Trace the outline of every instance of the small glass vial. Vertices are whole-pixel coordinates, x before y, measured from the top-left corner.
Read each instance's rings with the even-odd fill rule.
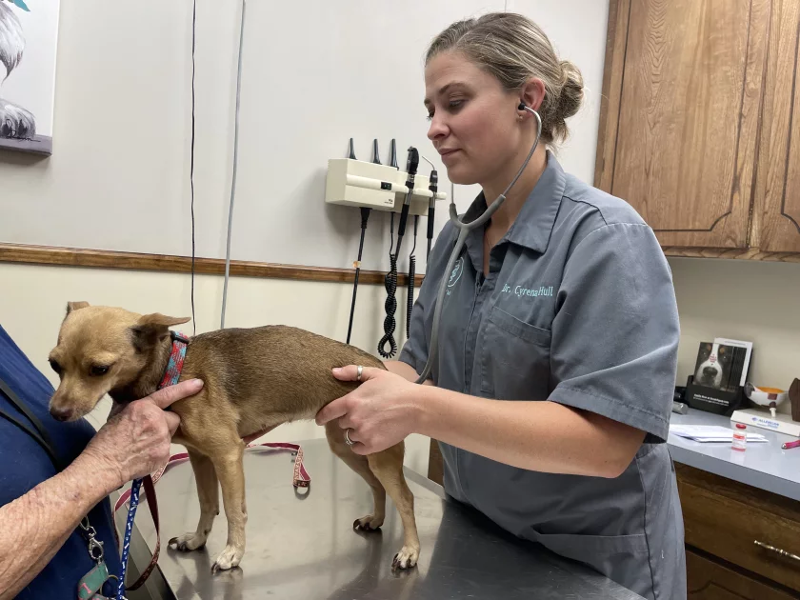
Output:
[[[733,433],[732,448],[739,451],[746,451],[746,425],[741,423],[736,423]]]

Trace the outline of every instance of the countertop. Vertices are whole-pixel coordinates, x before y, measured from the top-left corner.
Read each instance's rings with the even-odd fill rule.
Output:
[[[702,443],[688,440],[670,433],[668,443],[673,460],[729,479],[796,500],[800,500],[800,448],[782,450],[781,445],[785,442],[799,439],[798,438],[757,427],[748,427],[748,432],[763,434],[767,439],[768,443],[748,443],[744,452],[733,450],[729,443]],[[692,425],[714,425],[731,428],[730,418],[690,408],[687,415],[672,413],[671,424]]]
[[[440,486],[407,469],[406,478],[415,497],[415,511],[422,549],[418,567],[407,572],[392,573],[390,560],[402,544],[402,525],[392,502],[387,503],[387,520],[380,533],[355,533],[352,528],[353,520],[371,511],[371,493],[365,482],[331,453],[324,439],[302,442],[306,466],[312,478],[310,489],[297,491],[291,485],[293,461],[291,454],[253,448],[244,454],[248,513],[247,550],[240,569],[211,576],[212,559],[224,546],[227,528],[223,512],[216,519],[206,549],[186,554],[164,547],[169,538],[195,528],[199,510],[192,471],[188,462],[171,467],[157,484],[162,545],[159,567],[152,578],[165,583],[158,596],[178,600],[221,598],[236,600],[255,598],[350,600],[381,599],[443,600],[469,598],[488,600],[548,599],[597,600],[642,600],[642,598],[580,564],[562,559],[539,546],[510,537],[477,513],[445,499]],[[138,543],[154,548],[156,536],[146,507],[141,506],[136,519]],[[150,558],[145,551],[132,547],[135,573]]]

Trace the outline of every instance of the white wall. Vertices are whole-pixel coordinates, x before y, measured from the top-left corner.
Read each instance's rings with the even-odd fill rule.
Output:
[[[428,42],[453,20],[504,8],[504,0],[414,0],[397,4],[367,1],[279,3],[250,0],[246,11],[241,94],[239,161],[232,250],[233,259],[328,267],[348,267],[357,254],[359,217],[354,209],[323,204],[327,159],[344,155],[349,137],[355,138],[357,157],[370,160],[372,139],[378,137],[383,161],[388,160],[389,140],[396,137],[402,165],[408,145],[415,145],[439,167],[441,190],[450,193],[446,173],[426,136],[428,126],[424,106],[423,56]],[[123,4],[87,0],[61,3],[53,156],[44,162],[5,156],[0,162],[0,240],[8,242],[190,255],[191,3],[148,0]],[[198,2],[196,66],[195,206],[198,256],[224,258],[230,184],[239,21],[239,2]],[[572,120],[574,135],[561,152],[565,166],[586,181],[592,181],[607,7],[597,0],[573,0],[554,7],[535,1],[510,2],[508,7],[531,15],[545,26],[559,50],[583,69],[588,88],[587,109]],[[363,265],[368,269],[388,268],[389,215],[374,212],[368,231]],[[456,190],[457,203],[462,210],[474,198],[475,186]],[[446,218],[446,210],[437,211],[437,233]],[[418,253],[418,272],[424,272],[424,253]],[[575,14],[589,15],[585,21],[564,17]],[[300,229],[308,238],[299,242],[295,230]],[[400,270],[407,267],[407,258],[401,257]]]
[[[404,164],[408,146],[415,145],[439,166],[441,189],[450,190],[444,170],[426,135],[422,58],[429,39],[457,18],[503,8],[503,0],[413,0],[401,3],[378,3],[367,0],[286,2],[249,1],[246,12],[241,95],[239,163],[232,254],[235,259],[327,267],[349,267],[358,249],[359,211],[324,205],[324,186],[328,158],[344,157],[349,137],[355,138],[357,157],[370,160],[372,140],[377,137],[385,163],[391,137],[397,138],[400,164]],[[189,161],[191,122],[191,2],[142,1],[122,4],[97,0],[62,3],[59,37],[53,158],[45,162],[0,161],[0,239],[9,242],[187,255],[191,253]],[[224,258],[230,187],[240,2],[200,2],[197,11],[195,177],[198,256]],[[388,214],[374,214],[368,233],[364,264],[369,269],[388,267]],[[298,244],[295,228],[310,236]],[[447,216],[441,210],[437,232]]]

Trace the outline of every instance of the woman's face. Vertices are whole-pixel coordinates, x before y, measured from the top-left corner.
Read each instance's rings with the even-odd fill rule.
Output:
[[[518,94],[504,90],[498,79],[457,52],[447,51],[439,54],[430,60],[425,70],[426,95],[425,104],[431,122],[428,135],[447,169],[448,177],[452,182],[465,185],[477,183],[485,185],[505,173],[509,164],[514,164],[522,139],[518,107],[520,100]]]

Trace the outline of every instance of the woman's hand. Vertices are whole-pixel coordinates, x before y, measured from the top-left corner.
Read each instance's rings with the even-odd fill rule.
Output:
[[[316,421],[319,426],[338,418],[341,429],[350,430],[349,435],[351,441],[355,442],[351,449],[358,454],[372,454],[386,449],[400,442],[416,429],[418,412],[415,400],[417,386],[400,375],[379,368],[364,368],[360,386],[348,394],[330,403],[317,413]],[[333,369],[333,376],[342,381],[357,381],[357,366],[351,365],[346,367]]]
[[[82,456],[93,458],[114,475],[117,485],[111,489],[116,489],[131,480],[142,477],[155,471],[166,463],[169,457],[171,439],[180,424],[180,418],[176,413],[164,410],[176,401],[198,393],[203,387],[203,381],[194,378],[158,391],[145,398],[134,401],[117,411],[112,411],[113,415],[88,444]]]

